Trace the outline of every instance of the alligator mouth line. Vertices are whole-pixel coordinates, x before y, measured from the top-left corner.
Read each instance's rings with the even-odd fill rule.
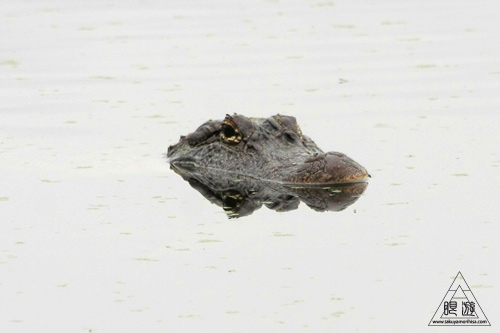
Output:
[[[183,158],[181,159],[172,159],[168,161],[173,168],[178,170],[182,170],[193,171],[201,167],[198,165],[194,159],[188,158]]]
[[[208,174],[222,178],[230,176],[235,179],[252,179],[252,180],[270,184],[278,184],[282,186],[293,188],[324,188],[350,186],[360,183],[368,183],[370,175],[362,179],[332,182],[310,183],[293,182],[282,180],[269,179],[256,176],[250,173],[243,173],[240,171],[231,171],[213,167],[201,166],[193,159],[187,158],[189,159],[176,160],[176,159],[169,161],[172,169],[179,174],[190,173],[203,175]]]

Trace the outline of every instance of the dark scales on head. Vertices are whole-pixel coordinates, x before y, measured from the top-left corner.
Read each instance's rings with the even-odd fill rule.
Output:
[[[304,185],[350,183],[366,181],[369,176],[365,168],[344,154],[336,152],[329,152],[325,153],[308,137],[303,135],[294,117],[281,115],[276,115],[266,119],[258,118],[250,118],[235,114],[226,116],[224,120],[208,121],[203,124],[195,131],[180,139],[178,143],[169,147],[167,156],[173,168],[179,170],[186,169],[190,171],[204,169],[217,170],[234,175],[243,175],[256,179],[287,184],[300,184]]]

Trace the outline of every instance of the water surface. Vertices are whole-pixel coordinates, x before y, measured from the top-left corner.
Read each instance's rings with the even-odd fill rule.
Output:
[[[421,331],[428,323],[459,270],[463,274],[492,325],[500,323],[497,309],[499,272],[498,265],[499,165],[500,49],[498,45],[498,4],[486,1],[414,3],[395,1],[314,1],[210,2],[194,1],[150,2],[8,1],[0,14],[0,100],[0,282],[1,332],[51,331],[55,332],[278,331]],[[220,207],[210,203],[171,170],[163,155],[167,147],[208,119],[219,119],[232,112],[263,118],[277,113],[296,116],[303,132],[314,139],[321,149],[343,151],[368,169],[373,178],[362,197],[342,212],[315,212],[302,204],[295,210],[281,214],[265,208],[241,219],[229,219]]]

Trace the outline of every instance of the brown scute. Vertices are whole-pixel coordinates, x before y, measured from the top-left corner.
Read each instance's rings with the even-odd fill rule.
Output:
[[[252,135],[256,129],[256,124],[251,120],[244,116],[235,114],[233,116],[227,115],[224,121],[231,121],[241,134],[244,141],[247,142],[248,140]]]
[[[301,134],[300,128],[299,128],[295,117],[291,116],[288,116],[280,115],[279,114],[275,116],[276,121],[284,127],[298,134]]]
[[[218,134],[220,129],[221,121],[207,121],[199,127],[196,131],[191,133],[187,135],[186,139],[190,146],[194,146],[202,143],[212,136]]]

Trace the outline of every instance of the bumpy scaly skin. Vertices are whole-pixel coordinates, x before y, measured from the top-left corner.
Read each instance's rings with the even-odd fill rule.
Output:
[[[306,184],[323,184],[356,182],[366,180],[369,176],[366,169],[353,160],[342,153],[332,152],[325,153],[309,138],[302,134],[294,117],[277,115],[264,119],[252,119],[236,114],[232,116],[228,115],[223,121],[209,121],[203,124],[194,132],[186,136],[182,136],[178,143],[169,147],[167,155],[172,166],[176,168],[187,169],[205,168],[223,170],[229,173],[245,175],[254,178],[285,183]]]

